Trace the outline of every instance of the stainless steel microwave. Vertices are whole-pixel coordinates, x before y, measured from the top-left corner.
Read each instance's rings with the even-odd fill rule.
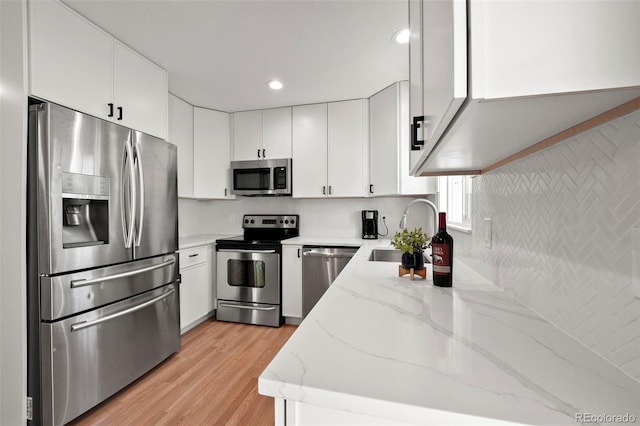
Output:
[[[292,171],[292,159],[266,159],[264,160],[238,161],[231,161],[231,193],[236,195],[251,196],[286,195],[291,195],[292,187],[291,181]]]

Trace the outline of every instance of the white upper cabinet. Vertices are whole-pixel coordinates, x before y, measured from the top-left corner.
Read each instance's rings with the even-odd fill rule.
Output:
[[[116,107],[116,119],[118,123],[164,139],[167,139],[168,93],[167,72],[118,41],[114,39],[113,52],[113,101]]]
[[[29,41],[30,47],[30,93],[34,95],[87,113],[105,119],[109,111],[108,105],[112,100],[112,62],[111,58],[113,38],[56,1],[29,1],[30,33]]]
[[[201,199],[223,199],[236,198],[230,194],[230,139],[229,134],[230,119],[228,113],[194,107],[194,149],[193,153],[194,175],[194,197]]]
[[[624,1],[569,2],[563,1],[411,0],[409,4],[412,36],[410,42],[411,117],[424,116],[422,135],[424,147],[413,173],[443,174],[461,171],[479,173],[535,144],[626,102],[640,96],[640,40],[637,24],[640,20],[640,2]]]
[[[262,145],[262,111],[258,110],[254,111],[249,111],[237,112],[232,114],[233,128],[233,135],[234,161],[253,160],[258,159],[258,154],[261,155]]]
[[[167,94],[167,75],[165,71],[127,47],[61,3],[55,0],[29,1],[30,31],[30,94],[103,119],[107,119],[163,139],[167,138],[168,99]]]
[[[300,198],[329,197],[368,197],[368,175],[369,171],[368,150],[368,102],[366,99],[293,107],[293,197]]]
[[[370,115],[370,141],[371,161],[370,180],[371,186],[369,190],[373,196],[414,195],[431,194],[437,192],[437,177],[414,177],[409,175],[410,163],[409,115],[409,82],[403,81],[392,85],[372,96],[369,101]]]
[[[194,169],[193,165],[194,153],[194,140],[193,136],[194,124],[194,111],[192,106],[175,96],[169,94],[169,142],[177,146],[178,176],[178,196],[190,198],[194,196]]]
[[[327,195],[327,103],[293,107],[293,151],[292,174],[293,189],[292,196],[301,198],[320,197]]]
[[[362,197],[367,195],[368,191],[369,164],[368,157],[369,150],[368,125],[368,99],[328,103],[328,110],[328,195],[336,197]]]
[[[292,157],[292,107],[285,107],[283,108],[267,109],[262,111],[262,154],[263,158],[275,159]]]
[[[273,109],[237,112],[232,114],[233,128],[234,161],[248,160],[290,158],[292,154],[292,111],[291,107]]]

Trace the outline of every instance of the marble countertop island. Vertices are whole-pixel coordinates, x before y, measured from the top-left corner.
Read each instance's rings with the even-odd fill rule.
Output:
[[[380,418],[381,423],[436,424],[489,424],[514,423],[555,425],[576,423],[576,416],[628,415],[640,423],[640,384],[458,261],[454,265],[454,288],[433,287],[429,271],[427,280],[398,278],[398,263],[368,261],[372,248],[389,248],[389,240],[360,241],[362,247],[259,378],[259,392],[278,399]],[[611,417],[600,417],[606,424]]]

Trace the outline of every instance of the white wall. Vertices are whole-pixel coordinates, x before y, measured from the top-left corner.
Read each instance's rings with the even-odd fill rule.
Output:
[[[295,199],[288,197],[241,197],[235,200],[213,201],[198,201],[183,199],[179,200],[179,231],[181,236],[206,233],[213,234],[242,234],[241,222],[243,214],[271,214],[284,213],[300,215],[300,235],[306,236],[361,237],[361,210],[379,210],[379,232],[384,233],[385,229],[381,218],[385,216],[391,237],[397,229],[404,209],[410,201],[418,197],[390,197],[354,199]],[[422,227],[429,235],[433,234],[433,218],[431,210],[419,203],[409,212],[407,227]]]
[[[25,234],[26,198],[26,72],[24,52],[26,52],[26,0],[0,0],[0,198],[1,202],[0,209],[0,425],[16,425],[25,424],[26,368],[26,238]]]
[[[456,255],[506,291],[636,379],[640,381],[640,300],[632,295],[632,282],[639,279],[637,236],[640,228],[640,112],[635,112],[545,150],[473,180],[472,221],[473,232],[472,236],[454,233]],[[489,250],[483,245],[482,222],[485,217],[493,218],[493,247]]]

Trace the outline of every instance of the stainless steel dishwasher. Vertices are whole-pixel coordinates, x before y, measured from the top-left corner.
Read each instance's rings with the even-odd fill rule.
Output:
[[[302,286],[303,318],[307,315],[326,291],[338,275],[357,251],[358,247],[331,247],[303,246],[302,255]]]

